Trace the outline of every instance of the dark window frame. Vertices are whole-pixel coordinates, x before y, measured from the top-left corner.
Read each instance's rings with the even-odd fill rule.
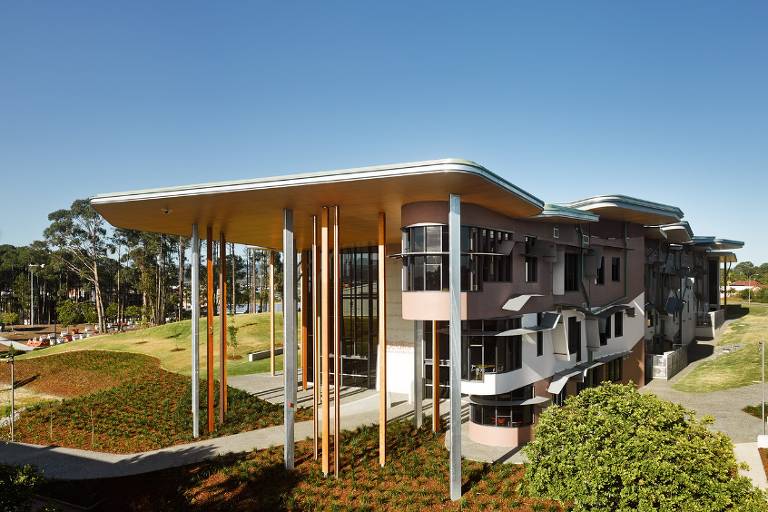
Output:
[[[619,311],[614,314],[614,337],[622,337],[623,335],[624,311]]]
[[[621,282],[621,258],[614,256],[611,261],[612,266],[611,271],[611,278],[613,282]]]

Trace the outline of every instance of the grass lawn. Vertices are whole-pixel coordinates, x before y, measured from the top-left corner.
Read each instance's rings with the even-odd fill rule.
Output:
[[[717,343],[718,346],[738,344],[742,347],[734,352],[721,355],[698,366],[673,385],[674,389],[687,392],[709,392],[745,386],[760,380],[761,367],[760,362],[760,352],[758,346],[759,341],[768,340],[768,305],[753,302],[749,308],[749,313],[743,317],[733,320],[725,329]],[[746,308],[746,304],[741,305]]]
[[[48,444],[118,453],[127,453],[149,450],[192,441],[191,430],[191,381],[189,377],[161,369],[158,360],[144,355],[109,351],[76,351],[19,361],[17,382],[27,382],[21,387],[59,397],[63,400],[34,405],[23,411],[16,425],[16,441],[38,444]],[[269,403],[247,393],[229,387],[229,409],[226,422],[211,434],[207,434],[205,418],[201,418],[201,437],[225,435],[280,424],[283,420],[283,406]],[[297,411],[297,420],[312,418],[307,408]],[[207,402],[204,391],[201,395],[201,410],[205,410]],[[6,371],[1,377],[6,383],[10,379]],[[201,390],[206,390],[205,381],[201,381]]]
[[[455,504],[448,499],[449,458],[443,444],[444,436],[436,436],[427,428],[416,430],[410,422],[398,421],[388,427],[388,464],[382,469],[378,463],[378,428],[371,426],[344,433],[340,479],[323,478],[319,462],[312,459],[312,441],[303,441],[296,445],[296,471],[288,472],[283,469],[282,447],[219,458],[201,463],[132,477],[81,482],[76,487],[67,482],[49,482],[40,493],[64,499],[98,495],[107,500],[102,506],[104,510],[182,510],[203,511],[300,510],[394,510],[398,511],[491,510],[550,511],[563,510],[557,502],[520,497],[518,489],[524,470],[522,466],[507,464],[491,465],[468,461],[463,462],[464,498]]]
[[[186,320],[148,328],[101,336],[72,342],[32,352],[20,357],[20,359],[36,358],[52,354],[82,350],[110,350],[150,355],[160,360],[161,367],[169,371],[191,376],[191,355],[190,351],[191,321]],[[231,346],[227,348],[230,358],[234,353],[235,359],[228,359],[228,376],[268,371],[269,367],[269,359],[248,363],[247,353],[269,349],[269,313],[264,313],[235,315],[235,323],[238,327],[238,347],[234,352]],[[200,353],[201,369],[205,368],[207,355],[206,350],[206,319],[201,319],[200,324]],[[214,322],[215,374],[218,378],[218,353],[220,324],[216,316]],[[282,313],[275,313],[276,346],[282,346]],[[279,358],[276,363],[281,369],[283,359]],[[228,323],[234,317],[228,316]]]

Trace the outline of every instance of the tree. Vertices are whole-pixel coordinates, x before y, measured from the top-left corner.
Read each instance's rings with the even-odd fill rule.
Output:
[[[627,511],[675,510],[700,511],[743,510],[765,510],[768,505],[763,495],[753,487],[748,479],[739,475],[731,441],[725,434],[710,431],[707,426],[712,420],[698,421],[692,411],[649,394],[640,394],[633,385],[603,384],[568,399],[563,407],[550,407],[541,414],[535,438],[524,450],[529,460],[525,474],[525,488],[530,495],[547,497],[572,504],[574,510]]]
[[[66,327],[82,322],[82,312],[77,302],[67,300],[60,303],[57,308],[57,316],[59,323]]]
[[[99,268],[100,260],[106,257],[107,251],[111,249],[104,221],[86,198],[74,201],[69,209],[58,210],[49,214],[48,218],[51,224],[44,232],[45,237],[49,244],[57,250],[61,262],[67,267],[90,283],[93,288],[96,314],[100,332],[106,332],[106,326]]]

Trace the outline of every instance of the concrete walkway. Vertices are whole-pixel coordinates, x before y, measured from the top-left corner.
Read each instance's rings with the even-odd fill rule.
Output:
[[[714,417],[713,429],[727,434],[734,443],[734,452],[738,461],[749,464],[749,470],[742,472],[745,476],[749,476],[758,488],[767,489],[768,485],[756,445],[757,436],[763,433],[762,420],[746,413],[742,409],[747,406],[760,404],[762,393],[761,385],[757,384],[725,390],[705,393],[696,393],[677,391],[672,386],[701,364],[724,354],[720,347],[715,347],[715,341],[700,341],[698,350],[707,352],[710,354],[691,363],[682,371],[668,381],[655,379],[640,390],[644,393],[652,393],[663,399],[679,404],[696,412],[699,418],[706,415]]]
[[[736,457],[739,462],[744,462],[749,466],[748,469],[740,469],[739,473],[750,478],[755,486],[763,490],[768,489],[768,480],[758,450],[756,441],[749,443],[738,443],[734,444],[734,452]]]

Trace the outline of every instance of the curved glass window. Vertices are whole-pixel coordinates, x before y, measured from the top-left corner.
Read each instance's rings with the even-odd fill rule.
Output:
[[[462,380],[483,381],[486,373],[504,373],[522,368],[522,336],[495,336],[496,333],[521,327],[521,318],[511,318],[496,320],[474,320],[468,322],[469,333],[462,335]]]
[[[472,422],[476,424],[499,427],[519,427],[531,425],[534,420],[533,406],[529,405],[521,406],[503,406],[485,405],[470,403],[470,417]]]
[[[440,291],[449,289],[448,250],[448,226],[439,224],[414,226],[404,228],[402,237],[403,275],[403,291]],[[511,253],[512,233],[477,227],[461,226],[461,291],[481,291],[483,282],[512,281],[512,258]]]

